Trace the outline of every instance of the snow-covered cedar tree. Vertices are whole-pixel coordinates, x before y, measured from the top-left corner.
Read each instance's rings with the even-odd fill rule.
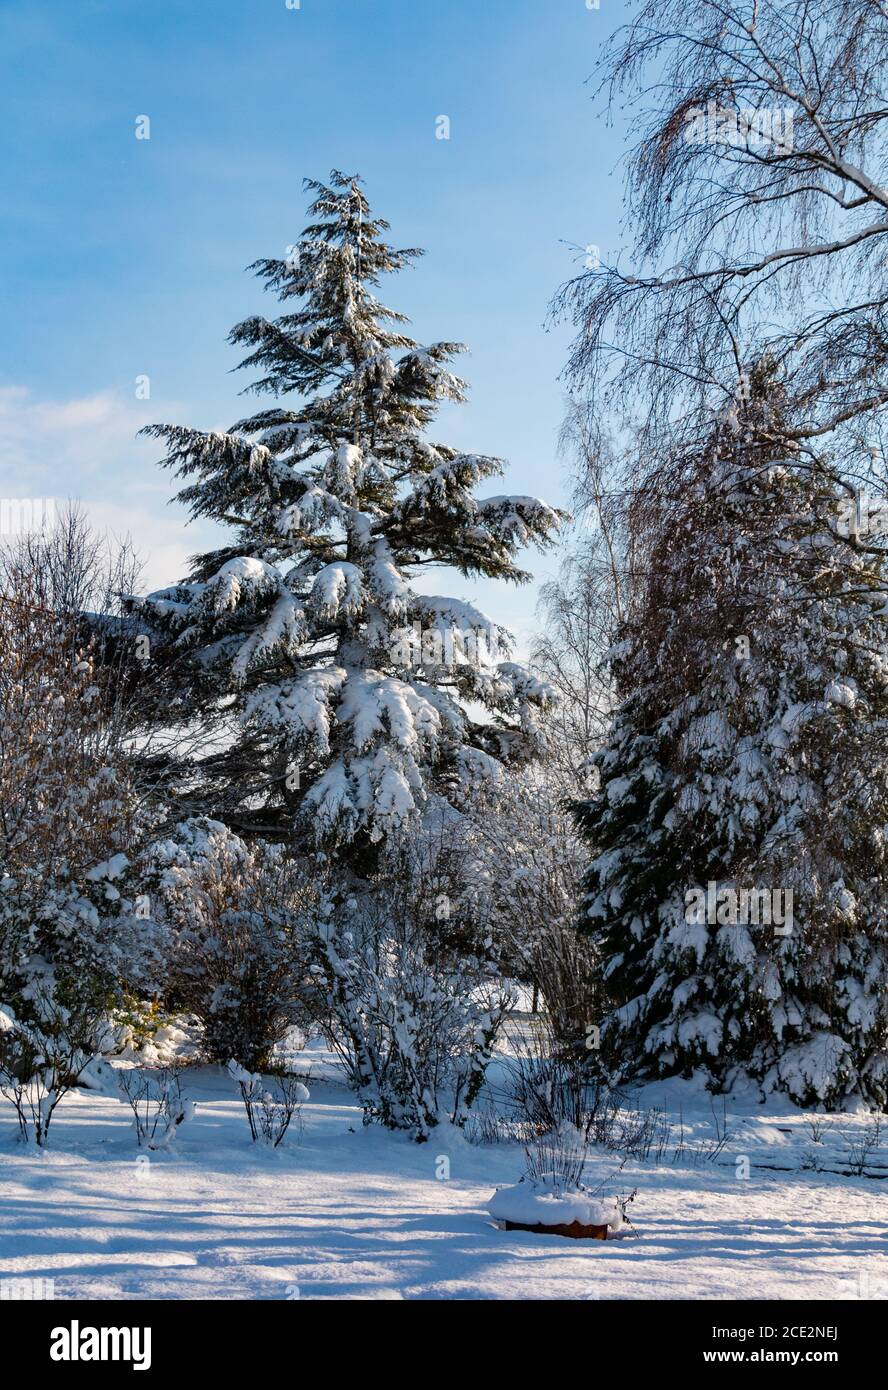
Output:
[[[408,265],[419,252],[393,249],[382,239],[388,223],[372,217],[359,180],[334,172],[328,186],[311,181],[313,222],[283,258],[258,261],[254,268],[287,310],[279,318],[250,317],[232,331],[231,340],[250,349],[242,364],[261,373],[251,389],[274,397],[274,403],[224,433],[158,424],[147,431],[166,442],[166,464],[190,482],[179,494],[194,515],[235,528],[231,544],[194,560],[189,579],[132,603],[157,662],[170,666],[159,719],[201,723],[214,748],[179,786],[191,812],[213,815],[239,832],[289,834],[300,825],[327,843],[347,845],[350,864],[371,863],[380,839],[410,823],[430,795],[535,750],[538,713],[549,697],[547,685],[508,658],[509,636],[468,602],[423,593],[416,581],[432,567],[449,566],[463,575],[525,581],[516,557],[523,546],[549,544],[561,520],[559,512],[531,496],[475,496],[476,485],[504,471],[501,459],[465,452],[425,437],[440,401],[463,401],[466,385],[448,366],[461,345],[443,341],[421,347],[404,332],[404,316],[383,306],[375,292],[382,277]]]
[[[478,919],[460,905],[466,878],[450,853],[451,838],[439,828],[385,841],[373,879],[349,898],[331,894],[318,921],[313,973],[327,1006],[322,1022],[330,1044],[341,1055],[349,1081],[362,1103],[365,1120],[408,1131],[419,1143],[425,1141],[438,1123],[462,1124],[482,1084],[493,1046],[514,1000],[501,978],[491,938],[483,934]]]
[[[203,1049],[209,1060],[225,1064],[232,1060],[251,1072],[269,1066],[273,1049],[292,1025],[306,1021],[305,996],[316,889],[304,866],[285,856],[282,847],[258,841],[248,845],[222,823],[200,818],[181,823],[170,836],[152,845],[150,878],[157,916],[169,930],[165,999],[169,1007],[193,1013],[203,1026]]]
[[[40,574],[5,558],[0,608],[0,1091],[16,1105],[22,1136],[44,1144],[55,1106],[96,1055],[113,1045],[107,1017],[128,988],[146,990],[158,965],[158,927],[142,912],[135,857],[151,825],[128,779],[126,759],[116,740],[113,696],[88,647],[81,647],[77,620],[44,607]]]
[[[612,656],[621,701],[608,742],[597,757],[601,791],[579,808],[580,825],[592,851],[583,924],[600,949],[610,1010],[603,1029],[610,1061],[623,1075],[654,1076],[703,1069],[717,1086],[729,1085],[738,1069],[802,1102],[837,1106],[854,1094],[883,1106],[888,1098],[888,933],[885,892],[888,809],[888,628],[884,547],[880,538],[847,535],[847,495],[822,460],[794,449],[782,436],[780,393],[767,363],[751,372],[751,399],[722,422],[714,446],[683,462],[663,488],[646,491],[645,574]]]

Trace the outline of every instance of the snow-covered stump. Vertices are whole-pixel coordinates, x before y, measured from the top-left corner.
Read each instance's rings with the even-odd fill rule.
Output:
[[[579,1239],[605,1240],[622,1228],[625,1218],[619,1199],[599,1199],[582,1185],[568,1186],[562,1184],[550,1173],[539,1179],[523,1179],[514,1185],[498,1189],[488,1204],[488,1212],[500,1228],[509,1231],[514,1230]]]

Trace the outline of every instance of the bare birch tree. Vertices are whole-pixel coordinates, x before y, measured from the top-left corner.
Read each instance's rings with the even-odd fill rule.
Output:
[[[556,309],[572,316],[578,330],[569,367],[574,385],[593,395],[599,415],[612,415],[633,431],[632,467],[676,438],[686,446],[699,441],[715,411],[732,410],[750,364],[769,358],[785,387],[784,431],[802,450],[827,442],[835,464],[848,477],[881,485],[884,475],[879,407],[888,402],[888,183],[886,177],[888,6],[876,0],[640,0],[634,20],[613,37],[597,74],[611,106],[620,101],[637,136],[627,159],[627,209],[635,237],[626,265],[614,264],[587,270],[561,290]]]

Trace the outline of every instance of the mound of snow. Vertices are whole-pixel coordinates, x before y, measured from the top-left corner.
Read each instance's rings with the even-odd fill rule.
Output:
[[[846,684],[832,680],[827,687],[825,693],[825,700],[848,709],[854,709],[856,702],[856,696],[854,691]]]
[[[113,1067],[103,1057],[93,1057],[80,1071],[78,1077],[78,1085],[82,1088],[106,1095],[117,1095],[117,1075]]]
[[[566,1187],[552,1174],[546,1174],[539,1180],[522,1179],[517,1185],[497,1189],[488,1205],[487,1211],[496,1221],[506,1221],[528,1225],[569,1225],[575,1222],[585,1225],[606,1225],[613,1231],[618,1231],[625,1221],[617,1199],[600,1200],[582,1186]]]

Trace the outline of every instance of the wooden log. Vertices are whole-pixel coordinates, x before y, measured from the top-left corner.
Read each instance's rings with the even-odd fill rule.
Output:
[[[519,1223],[505,1220],[505,1230],[522,1230],[534,1233],[563,1236],[574,1239],[584,1239],[607,1240],[608,1225],[589,1225],[576,1221],[566,1224],[551,1225]]]

